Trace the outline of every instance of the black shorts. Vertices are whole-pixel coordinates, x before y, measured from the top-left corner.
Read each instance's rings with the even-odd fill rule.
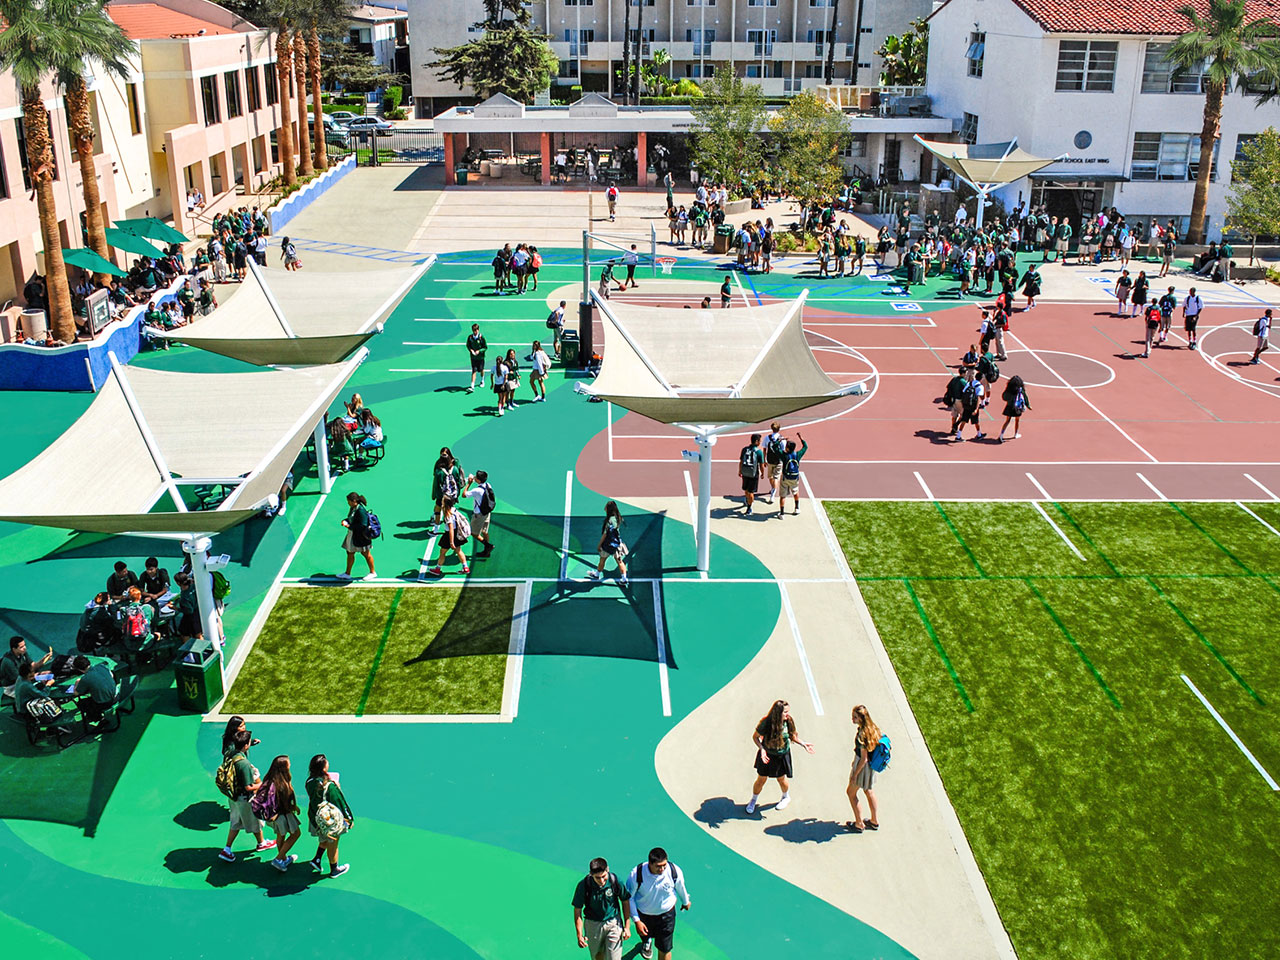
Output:
[[[668,953],[672,952],[673,939],[676,916],[676,907],[661,915],[638,914],[639,918],[645,925],[649,932],[649,938],[653,940],[659,953]]]
[[[484,373],[486,369],[485,358],[483,354],[479,355],[470,355],[471,371],[474,373]]]
[[[759,475],[751,477],[742,477],[742,491],[754,494],[758,492]]]
[[[1184,319],[1184,327],[1187,332],[1195,332],[1198,320],[1198,315],[1194,316],[1186,316]]]

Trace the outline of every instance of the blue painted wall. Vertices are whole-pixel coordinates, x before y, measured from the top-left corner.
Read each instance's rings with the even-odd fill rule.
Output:
[[[356,155],[351,155],[269,211],[271,233],[278,236],[289,222],[352,170],[356,167]]]

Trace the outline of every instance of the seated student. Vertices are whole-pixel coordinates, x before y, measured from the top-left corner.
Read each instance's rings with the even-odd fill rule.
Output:
[[[197,595],[193,578],[187,572],[178,572],[174,578],[180,590],[176,602],[178,613],[177,636],[183,640],[202,636],[202,628],[199,613]]]
[[[360,445],[364,449],[371,449],[382,445],[384,441],[384,432],[380,420],[367,408],[363,408],[360,414],[360,428],[364,435]]]
[[[162,607],[168,606],[173,597],[168,571],[159,567],[156,557],[148,557],[145,561],[144,571],[139,580],[143,600],[151,605],[158,613]]]
[[[23,665],[31,665],[38,669],[47,665],[53,657],[52,648],[39,660],[32,663],[28,655],[25,638],[14,635],[9,642],[9,651],[0,660],[0,686],[6,696],[14,696],[14,688],[22,674]]]
[[[151,606],[143,602],[141,590],[137,586],[129,587],[126,603],[121,608],[121,623],[126,647],[135,651],[141,650],[153,637],[152,624],[154,612]]]
[[[124,561],[119,561],[114,564],[114,573],[107,578],[106,591],[111,600],[123,600],[127,595],[129,589],[138,585],[138,578],[128,567]]]
[[[346,412],[344,419],[348,421],[353,426],[358,423],[360,414],[363,409],[363,402],[360,393],[353,393],[351,399],[345,402],[344,405]]]
[[[15,708],[19,714],[26,716],[28,702],[47,696],[47,688],[53,679],[38,680],[35,667],[29,660],[21,665],[19,675],[14,688]]]
[[[85,655],[77,655],[73,663],[73,670],[81,676],[75,681],[74,693],[87,723],[100,722],[106,709],[115,701],[118,691],[118,686],[110,671],[104,663],[91,664],[90,660]]]
[[[120,636],[120,626],[115,617],[113,606],[105,590],[95,596],[82,613],[77,633],[76,644],[78,650],[83,653],[93,653],[115,642]]]
[[[354,452],[347,423],[341,419],[337,419],[330,422],[329,429],[329,456],[331,468],[336,467],[336,472],[344,472],[350,470],[350,462]]]

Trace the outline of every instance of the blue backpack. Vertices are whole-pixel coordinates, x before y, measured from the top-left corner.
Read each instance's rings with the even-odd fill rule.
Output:
[[[891,745],[890,738],[883,733],[868,759],[868,765],[874,772],[883,772],[889,764],[891,753]]]
[[[367,511],[368,521],[368,532],[371,540],[382,537],[382,529],[380,521],[376,514],[371,511]]]
[[[799,458],[793,453],[786,455],[784,462],[782,474],[785,479],[792,480],[798,480],[800,476]]]

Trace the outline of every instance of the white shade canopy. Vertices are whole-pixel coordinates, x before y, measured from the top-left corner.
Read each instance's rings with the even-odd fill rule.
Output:
[[[1018,147],[1016,139],[1000,143],[980,144],[928,141],[916,135],[914,139],[961,179],[980,190],[989,190],[1001,185],[1014,182],[1062,159],[1061,157],[1047,158],[1035,156]]]

